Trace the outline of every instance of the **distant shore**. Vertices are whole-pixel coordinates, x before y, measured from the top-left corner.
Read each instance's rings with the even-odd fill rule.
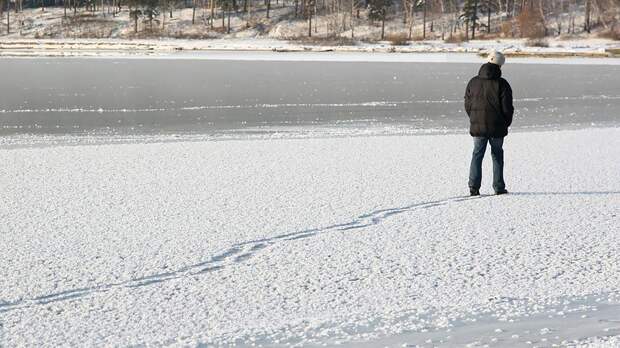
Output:
[[[544,58],[581,57],[620,57],[620,42],[606,39],[588,39],[545,42],[543,48],[523,39],[477,40],[459,43],[446,43],[442,41],[414,41],[401,45],[394,45],[389,42],[368,43],[362,42],[349,45],[310,43],[273,39],[219,39],[197,40],[173,39],[57,39],[6,39],[0,39],[0,57],[57,56],[87,56],[124,55],[154,55],[182,51],[241,51],[306,52],[413,53],[464,53],[483,54],[491,49],[502,50],[507,56],[518,57],[540,57]]]

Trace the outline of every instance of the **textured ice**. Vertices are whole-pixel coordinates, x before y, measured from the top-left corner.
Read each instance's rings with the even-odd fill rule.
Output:
[[[450,339],[501,345],[551,342],[598,343],[618,342],[604,336],[617,335],[620,280],[620,128],[513,133],[506,139],[506,174],[510,196],[489,196],[490,168],[486,167],[482,198],[464,197],[471,140],[468,135],[372,136],[302,139],[167,142],[60,146],[39,143],[36,147],[0,147],[0,313],[0,346],[91,346],[231,344],[371,345],[450,344]],[[577,339],[560,329],[570,320],[594,323]],[[533,329],[513,326],[530,318],[557,318],[532,322]]]
[[[272,132],[273,128],[298,127],[316,133],[322,126],[339,128],[324,134],[340,133],[342,124],[357,126],[361,130],[384,127],[423,131],[429,129],[463,129],[469,125],[463,107],[463,93],[467,81],[478,72],[479,64],[464,63],[401,63],[321,61],[251,61],[127,59],[68,59],[35,58],[31,59],[4,59],[5,72],[0,80],[0,90],[4,91],[0,108],[0,135],[34,134],[101,133],[131,135],[183,133],[217,135],[228,132]],[[570,128],[576,125],[619,126],[620,120],[617,116],[620,105],[620,65],[511,64],[517,59],[511,59],[502,72],[513,87],[516,107],[515,127],[545,129]],[[264,58],[277,58],[273,53]],[[476,63],[484,61],[476,56]]]

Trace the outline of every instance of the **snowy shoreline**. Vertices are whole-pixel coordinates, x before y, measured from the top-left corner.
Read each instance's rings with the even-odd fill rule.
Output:
[[[620,127],[591,129],[512,133],[506,140],[506,175],[511,195],[496,197],[489,195],[489,158],[485,159],[484,196],[477,198],[464,197],[471,138],[465,134],[414,136],[409,135],[226,141],[195,141],[0,148],[0,181],[1,248],[0,293],[1,346],[105,345],[223,345],[318,346],[322,345],[381,346],[486,344],[504,346],[605,343],[613,346],[619,331],[616,308],[620,303],[620,210],[620,162],[611,160],[620,156]],[[566,331],[572,325],[580,325],[580,331]]]
[[[224,52],[228,51],[241,52],[315,53],[396,53],[419,54],[482,54],[491,49],[501,50],[510,57],[519,58],[608,58],[619,57],[620,45],[618,41],[603,39],[594,39],[554,41],[547,47],[529,47],[524,39],[476,40],[458,44],[446,43],[439,41],[423,41],[401,46],[386,42],[376,43],[360,43],[356,45],[333,45],[307,44],[291,41],[272,39],[255,39],[222,39],[200,40],[169,39],[155,40],[99,39],[0,39],[0,57],[22,57],[45,56],[49,57],[130,56],[164,56],[181,52],[185,53]]]
[[[62,133],[56,134],[34,133],[12,134],[0,135],[0,149],[27,148],[31,147],[76,146],[120,144],[144,144],[196,142],[257,141],[351,138],[378,137],[427,136],[456,135],[468,135],[469,130],[465,128],[421,128],[403,125],[386,125],[382,126],[362,125],[342,125],[304,126],[293,126],[281,127],[273,126],[224,130],[207,133],[181,133],[177,132],[167,133],[106,132]],[[577,123],[573,124],[529,126],[515,127],[511,128],[511,134],[604,129],[618,129],[618,123]]]

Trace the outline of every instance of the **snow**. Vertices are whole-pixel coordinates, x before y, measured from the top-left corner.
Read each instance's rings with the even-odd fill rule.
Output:
[[[599,337],[591,339],[586,339],[576,343],[574,346],[577,347],[603,348],[611,348],[620,346],[620,336],[613,336],[611,337]]]
[[[140,21],[140,34],[133,34],[133,25],[126,8],[116,17],[99,13],[79,13],[75,18],[70,12],[67,19],[63,19],[63,7],[50,7],[43,11],[39,9],[25,9],[23,13],[11,17],[13,22],[11,34],[0,36],[0,56],[79,56],[83,57],[130,56],[159,56],[190,52],[239,51],[317,52],[446,54],[451,53],[462,53],[479,54],[495,49],[517,57],[572,57],[576,56],[604,58],[610,56],[620,48],[620,42],[599,37],[599,32],[575,34],[570,36],[550,37],[544,40],[548,47],[531,47],[527,39],[499,38],[452,43],[440,40],[440,29],[428,34],[428,40],[409,41],[406,45],[393,45],[389,40],[383,41],[379,40],[380,27],[369,23],[363,19],[358,20],[355,29],[355,39],[350,39],[350,29],[336,34],[340,39],[325,39],[326,35],[333,36],[334,19],[331,15],[315,17],[315,24],[319,31],[314,34],[314,42],[306,39],[307,23],[303,20],[290,20],[292,8],[273,6],[271,20],[254,13],[249,29],[243,14],[231,17],[232,33],[227,35],[219,30],[220,21],[216,20],[212,29],[204,19],[209,16],[209,11],[198,9],[196,23],[192,24],[192,8],[175,9],[173,18],[166,18],[164,30],[157,25],[153,33],[144,32],[146,24]],[[386,22],[388,35],[408,32],[399,17]],[[414,37],[421,33],[422,21],[418,20],[414,29]]]
[[[165,140],[133,138],[129,141],[69,146],[35,141],[0,144],[0,240],[0,346],[173,345],[298,345],[393,346],[455,342],[505,345],[534,344],[614,345],[620,303],[620,170],[620,127],[513,133],[506,139],[506,178],[511,195],[491,197],[489,158],[485,160],[483,197],[465,198],[471,139],[466,134],[369,136],[291,139]],[[582,325],[582,331],[564,330],[571,323]]]
[[[497,50],[516,57],[543,57],[547,58],[580,57],[606,58],[613,55],[607,51],[620,49],[618,41],[605,39],[555,40],[547,47],[529,47],[524,39],[477,40],[461,43],[447,43],[437,40],[420,41],[401,46],[394,46],[387,42],[369,43],[359,42],[353,45],[309,44],[288,40],[258,37],[260,38],[237,38],[198,40],[176,39],[139,39],[44,39],[4,38],[0,40],[0,56],[18,57],[23,56],[79,56],[83,57],[94,56],[151,56],[182,55],[218,51],[255,51],[259,52],[272,51],[286,53],[330,52],[345,53],[406,53],[427,54],[466,53],[483,54],[491,50]]]
[[[435,25],[435,31],[427,31],[427,40],[421,40],[422,28],[422,14],[418,13],[412,28],[412,40],[403,45],[392,45],[390,37],[407,36],[409,29],[400,16],[391,16],[386,23],[387,40],[380,40],[381,27],[368,21],[365,10],[361,10],[361,18],[354,20],[354,38],[351,39],[350,18],[343,14],[337,15],[331,14],[314,16],[313,38],[306,38],[307,22],[301,18],[295,19],[293,5],[272,4],[270,19],[266,18],[262,3],[255,3],[251,14],[237,13],[231,17],[231,33],[227,34],[221,26],[221,12],[217,8],[212,28],[208,21],[211,14],[208,8],[200,7],[196,9],[196,21],[192,24],[193,12],[191,8],[174,8],[172,18],[157,17],[152,30],[146,21],[139,20],[139,33],[134,33],[134,22],[130,20],[128,8],[124,8],[117,16],[111,16],[109,8],[95,12],[80,10],[74,15],[70,10],[65,19],[63,7],[27,9],[11,17],[11,32],[0,37],[0,56],[19,57],[23,56],[102,57],[162,56],[180,52],[200,52],[227,51],[330,52],[415,53],[419,54],[438,53],[483,53],[492,49],[502,51],[516,57],[617,57],[620,45],[617,40],[603,38],[604,27],[597,28],[591,33],[580,32],[585,16],[583,7],[574,13],[578,29],[576,33],[544,38],[535,45],[549,47],[532,47],[530,40],[505,37],[500,33],[488,34],[479,33],[487,39],[452,43],[440,39],[442,30],[453,19],[451,15],[441,16],[433,15],[431,20]],[[560,19],[564,32],[568,27],[569,14],[565,14],[557,18],[547,18],[547,24],[552,34],[556,32],[555,22]],[[492,16],[492,25],[497,28],[504,13]],[[345,28],[340,28],[340,23],[345,23]]]
[[[40,49],[41,43],[26,42],[18,46],[3,47],[0,41],[0,57],[21,58],[44,57],[118,59],[214,60],[225,61],[296,61],[341,62],[431,62],[454,63],[480,63],[484,61],[481,48],[475,53],[470,53],[447,50],[443,51],[411,52],[404,51],[390,52],[384,45],[384,49],[374,48],[363,48],[369,45],[362,45],[358,48],[352,48],[348,46],[333,48],[321,46],[306,47],[292,43],[274,42],[272,46],[262,40],[244,41],[244,46],[238,41],[228,41],[222,40],[220,45],[212,43],[206,49],[194,48],[186,50],[167,49],[165,45],[149,42],[150,47],[158,47],[158,50],[145,50],[127,43],[109,43],[107,48],[92,48],[88,42],[73,42],[69,45],[59,41],[43,42],[50,48]],[[534,54],[527,56],[510,57],[510,64],[538,64],[587,65],[620,65],[620,58],[608,57],[579,57],[575,56],[559,57],[546,57]],[[494,49],[502,50],[500,46],[486,45]],[[176,40],[176,44],[182,44],[182,40]]]

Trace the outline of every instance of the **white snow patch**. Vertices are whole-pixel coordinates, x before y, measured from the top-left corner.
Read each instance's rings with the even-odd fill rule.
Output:
[[[482,198],[465,198],[471,142],[469,135],[380,136],[309,139],[212,141],[0,148],[0,246],[0,313],[2,346],[114,345],[279,344],[332,344],[357,345],[409,333],[425,335],[441,330],[447,334],[433,343],[458,335],[456,324],[476,327],[488,316],[495,320],[488,327],[488,335],[516,335],[518,340],[532,340],[528,334],[495,331],[511,321],[552,313],[572,313],[580,320],[600,320],[605,313],[603,304],[620,304],[620,160],[620,128],[511,134],[506,140],[506,177],[511,195],[490,197],[488,158]],[[543,323],[529,334],[549,339],[563,335],[554,325]],[[473,329],[470,342],[483,342],[486,337]],[[587,337],[603,337],[603,332],[591,331]],[[593,299],[583,305],[575,299]]]

